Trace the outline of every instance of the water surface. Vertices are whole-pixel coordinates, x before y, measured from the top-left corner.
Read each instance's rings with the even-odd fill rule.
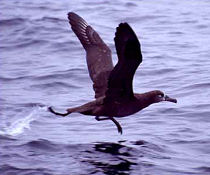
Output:
[[[209,11],[210,3],[206,0],[173,1],[169,2],[164,0],[150,1],[143,0],[139,1],[84,1],[69,0],[57,1],[11,1],[1,0],[0,5],[0,106],[0,174],[4,175],[19,174],[39,174],[52,175],[87,174],[119,174],[123,175],[134,174],[189,175],[187,174],[204,175],[210,174],[210,99],[210,22]],[[69,27],[67,16],[68,11],[74,11],[86,19],[94,28],[112,50],[114,63],[117,61],[116,53],[113,40],[115,29],[120,22],[128,22],[133,28],[140,39],[143,55],[143,62],[137,70],[134,81],[134,91],[142,92],[159,89],[169,95],[178,99],[178,104],[162,103],[153,105],[136,114],[126,118],[118,119],[123,128],[123,135],[119,135],[114,124],[110,121],[98,122],[92,117],[73,114],[65,118],[60,118],[51,114],[46,110],[46,106],[55,106],[58,110],[63,111],[68,107],[76,106],[94,99],[94,93],[92,89],[92,83],[89,78],[85,58],[85,53],[79,41]]]

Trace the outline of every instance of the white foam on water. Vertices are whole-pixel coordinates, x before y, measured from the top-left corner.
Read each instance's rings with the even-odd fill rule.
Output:
[[[23,133],[25,130],[26,129],[30,129],[30,123],[35,120],[39,118],[40,117],[39,112],[42,111],[47,111],[47,107],[45,106],[43,107],[37,106],[33,108],[31,112],[27,115],[23,117],[12,122],[11,123],[9,126],[5,127],[3,131],[0,130],[0,135],[5,135],[16,136]],[[17,115],[20,116],[20,114]]]

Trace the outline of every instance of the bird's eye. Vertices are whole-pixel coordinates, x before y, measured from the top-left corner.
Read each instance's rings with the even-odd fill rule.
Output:
[[[164,97],[164,94],[159,94],[158,97],[160,98]]]

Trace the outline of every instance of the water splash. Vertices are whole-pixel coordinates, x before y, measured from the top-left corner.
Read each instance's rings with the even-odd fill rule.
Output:
[[[16,136],[23,133],[25,130],[26,129],[30,129],[30,123],[35,120],[39,118],[40,117],[39,113],[42,111],[47,111],[47,107],[45,106],[35,106],[37,107],[33,107],[32,111],[24,117],[23,117],[11,122],[8,127],[6,125],[2,131],[0,129],[0,135],[3,135]],[[23,114],[18,114],[18,116],[22,115]]]

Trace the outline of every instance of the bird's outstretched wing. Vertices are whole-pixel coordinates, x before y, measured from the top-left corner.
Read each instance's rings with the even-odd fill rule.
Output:
[[[105,99],[107,102],[112,101],[119,101],[134,98],[133,89],[132,85],[133,77],[137,68],[142,61],[142,57],[139,40],[138,39],[136,35],[130,26],[126,23],[122,23],[117,27],[114,40],[118,57],[118,62],[110,74],[108,81],[108,89],[106,92],[106,97]]]
[[[108,78],[110,73],[113,68],[113,65],[111,55],[111,51],[109,48],[103,41],[98,34],[86,21],[76,14],[72,12],[71,11],[68,15],[69,22],[71,26],[72,29],[80,41],[86,52],[86,57],[90,78],[92,79],[93,83],[93,88],[95,92],[95,98],[101,97],[101,96],[105,95],[105,93],[107,89]]]

